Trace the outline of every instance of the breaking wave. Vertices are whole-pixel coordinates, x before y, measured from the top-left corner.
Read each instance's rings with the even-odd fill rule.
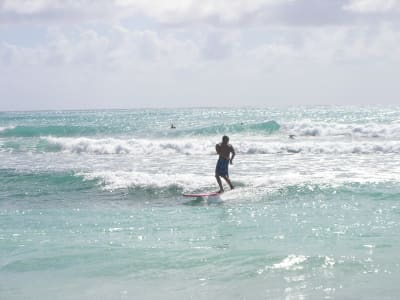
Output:
[[[60,138],[49,137],[43,138],[39,145],[40,150],[47,151],[64,151],[72,153],[111,154],[129,154],[174,153],[179,153],[189,155],[198,152],[202,152],[207,149],[213,149],[213,143],[209,142],[209,145],[205,146],[204,143],[200,143],[195,141],[190,141],[178,140],[174,141],[168,140],[163,141],[131,139],[126,139],[128,140],[109,138],[104,139],[82,138]]]
[[[308,121],[302,121],[290,123],[272,121],[254,123],[242,123],[224,124],[201,127],[181,127],[174,130],[154,128],[151,129],[147,128],[144,134],[142,129],[127,127],[122,125],[115,127],[109,127],[95,124],[84,126],[51,125],[47,126],[12,126],[0,127],[0,137],[44,137],[48,136],[57,137],[80,137],[109,136],[111,137],[132,135],[133,134],[137,137],[166,137],[175,138],[206,137],[216,135],[224,135],[245,134],[265,136],[293,135],[299,137],[340,137],[361,138],[378,139],[376,138],[400,139],[400,123],[384,124],[375,123],[363,124],[319,123]]]
[[[215,154],[214,149],[214,142],[207,139],[201,140],[194,139],[168,140],[118,139],[110,138],[104,139],[82,138],[60,138],[48,137],[42,139],[37,147],[39,151],[49,152],[53,151],[64,151],[72,153],[107,154],[164,154],[174,153],[186,155],[207,154]],[[317,154],[347,154],[400,153],[400,142],[390,141],[339,141],[335,142],[285,141],[279,141],[267,139],[255,142],[239,141],[235,143],[235,148],[237,153],[246,155],[259,154],[277,154],[281,153],[286,154],[306,153]]]
[[[225,134],[246,133],[244,132],[252,133],[265,134],[269,135],[279,131],[281,126],[274,120],[258,123],[239,123],[218,125],[203,127],[202,128],[186,129],[175,131],[178,136],[187,135],[189,136],[194,135],[206,135]]]
[[[64,193],[77,192],[81,193],[87,191],[92,194],[94,189],[101,193],[119,191],[123,193],[145,199],[149,196],[154,197],[178,197],[184,192],[197,192],[212,191],[217,188],[215,180],[212,175],[184,174],[150,173],[135,171],[110,171],[106,170],[92,171],[70,172],[19,171],[8,169],[0,169],[0,184],[5,188],[0,194],[5,198],[9,197],[14,198],[39,197],[47,195],[54,199],[56,195],[60,195]],[[238,181],[234,182],[237,188],[223,197],[238,198],[248,197],[272,201],[290,201],[307,200],[314,201],[316,196],[326,198],[348,199],[349,195],[356,199],[363,200],[367,199],[384,200],[397,200],[400,194],[400,187],[397,182],[386,181],[374,183],[373,182],[339,181],[330,183],[309,181],[298,182],[284,178],[272,184],[266,180],[261,186],[258,181],[254,181],[247,179],[245,184]]]
[[[400,153],[400,142],[383,142],[379,143],[369,142],[325,142],[317,143],[319,142],[309,143],[304,142],[288,143],[272,142],[270,143],[266,142],[265,144],[257,143],[259,144],[248,145],[240,150],[245,154],[297,154],[299,153],[306,154],[381,154]]]
[[[102,127],[70,126],[64,126],[52,125],[50,126],[13,126],[0,128],[0,137],[28,137],[51,136],[77,136],[92,135],[104,132],[106,129]]]
[[[300,136],[308,136],[312,137],[327,136],[343,136],[352,137],[375,138],[400,138],[400,124],[396,123],[390,124],[348,124],[326,123],[299,122],[301,123],[291,123],[282,125],[282,129],[289,134]]]
[[[127,127],[122,124],[116,127],[101,126],[94,124],[93,125],[81,126],[56,125],[40,126],[28,126],[24,125],[4,127],[0,127],[0,137],[41,137],[45,136],[64,137],[75,137],[79,136],[83,137],[107,134],[105,135],[131,134],[136,133],[140,135],[143,135],[142,129]],[[145,132],[147,136],[149,134],[154,137],[161,136],[207,136],[215,134],[231,134],[245,132],[255,132],[263,134],[271,134],[278,131],[281,125],[274,121],[268,121],[266,122],[251,124],[246,124],[242,123],[217,125],[198,128],[182,128],[172,131],[167,128],[163,130],[153,128]]]
[[[90,181],[95,180],[99,182],[104,190],[110,191],[120,189],[131,189],[152,191],[168,191],[175,190],[180,192],[186,190],[199,190],[215,186],[215,179],[211,176],[201,176],[192,174],[152,174],[143,172],[131,171],[97,171],[89,173],[77,173],[77,176],[81,176],[86,180]]]

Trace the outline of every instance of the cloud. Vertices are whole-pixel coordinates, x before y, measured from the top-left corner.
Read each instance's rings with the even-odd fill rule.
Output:
[[[51,30],[46,43],[30,47],[22,47],[4,42],[0,45],[0,58],[3,64],[21,66],[27,65],[52,66],[60,66],[73,64],[80,65],[101,65],[101,58],[107,51],[110,46],[108,39],[91,30],[83,30],[73,39],[61,32],[56,30]]]
[[[397,49],[400,44],[400,33],[395,27],[387,25],[382,25],[372,30],[367,26],[355,26],[347,28],[341,27],[318,28],[320,29],[310,28],[302,31],[297,38],[300,40],[294,40],[287,38],[261,44],[246,51],[246,55],[258,62],[262,65],[277,69],[281,66],[290,66],[294,67],[300,65],[340,66],[345,67],[353,66],[382,65],[391,64],[395,65],[400,63],[400,55]]]
[[[225,59],[231,56],[235,48],[239,48],[238,41],[238,37],[233,34],[228,33],[220,31],[210,31],[207,35],[205,40],[200,47],[201,47],[201,52],[204,59],[211,60],[216,60]]]
[[[295,0],[283,6],[281,6],[278,12],[278,23],[296,26],[309,26],[332,25],[349,24],[352,20],[348,12],[343,11],[342,7],[346,4],[348,0],[331,0],[327,1],[315,0]]]
[[[0,93],[9,97],[11,107],[15,98],[26,104],[30,96],[43,97],[43,107],[52,107],[51,99],[75,100],[73,106],[80,106],[83,99],[103,99],[105,108],[111,106],[107,99],[125,99],[121,107],[128,107],[132,98],[141,99],[142,106],[163,104],[164,98],[173,99],[177,105],[196,104],[213,105],[221,99],[234,99],[240,104],[240,97],[248,97],[243,104],[262,104],[265,98],[276,99],[290,98],[315,99],[313,88],[319,85],[319,97],[325,97],[325,86],[330,94],[329,99],[353,93],[370,99],[390,83],[385,95],[391,100],[398,91],[396,80],[399,76],[400,55],[398,50],[400,46],[399,19],[395,17],[399,10],[399,1],[335,0],[169,0],[0,0]],[[371,90],[375,80],[376,84],[371,95],[362,89]],[[341,95],[335,88],[342,85]],[[364,77],[369,85],[363,85]],[[91,107],[98,107],[95,101]]]
[[[44,24],[81,23],[96,22],[109,24],[132,18],[133,23],[140,17],[146,18],[157,24],[184,27],[200,24],[210,25],[215,27],[232,26],[240,27],[245,26],[256,26],[279,25],[291,26],[330,25],[334,24],[338,25],[351,23],[355,21],[360,21],[360,13],[380,12],[392,15],[394,10],[400,11],[400,4],[398,0],[331,0],[327,1],[315,0],[204,0],[150,0],[15,0],[0,0],[0,23],[13,24],[13,23]],[[363,21],[368,22],[368,18]]]
[[[91,67],[99,70],[132,69],[145,72],[159,68],[169,69],[172,73],[177,70],[205,68],[224,59],[235,65],[250,66],[254,69],[265,66],[277,68],[281,65],[295,65],[301,63],[330,65],[335,64],[373,64],[400,63],[400,56],[397,51],[400,44],[400,32],[391,24],[383,24],[373,28],[366,26],[306,28],[299,32],[293,38],[293,32],[288,28],[254,30],[204,29],[194,34],[191,30],[165,31],[129,29],[121,25],[116,25],[105,31],[84,28],[72,30],[53,29],[49,30],[45,42],[28,47],[5,42],[0,43],[0,64],[20,66],[31,65],[40,65],[44,67],[53,67],[74,66],[78,68]]]
[[[0,65],[12,65],[19,66],[40,65],[44,67],[53,67],[74,66],[78,68],[89,67],[99,69],[109,69],[134,68],[144,70],[154,65],[167,65],[171,68],[181,68],[194,63],[200,55],[200,46],[188,39],[181,39],[169,34],[164,34],[150,30],[129,30],[120,25],[112,27],[106,32],[101,33],[95,30],[85,28],[73,30],[49,29],[45,42],[35,46],[27,47],[19,46],[6,42],[0,42]]]
[[[109,21],[116,17],[118,12],[113,2],[102,0],[95,1],[93,0],[0,0],[0,24],[20,24],[20,23],[45,25],[50,24],[59,24],[68,23],[66,24],[107,20]]]
[[[216,23],[234,23],[239,21],[251,14],[256,14],[261,11],[275,7],[296,0],[218,0],[220,1],[206,0],[199,1],[193,0],[154,0],[150,1],[144,0],[0,0],[0,17],[3,22],[53,22],[57,20],[72,21],[78,20],[82,21],[118,19],[140,15],[146,16],[159,23],[177,24],[200,23],[205,22]]]
[[[118,6],[125,7],[134,11],[151,17],[157,21],[162,23],[183,24],[191,23],[206,22],[218,24],[233,23],[239,22],[247,16],[256,14],[267,9],[273,10],[277,6],[294,1],[295,0],[218,0],[220,1],[206,0],[199,1],[193,0],[173,0],[169,1],[159,0],[148,1],[144,0],[114,0]]]
[[[400,11],[400,2],[397,0],[350,0],[350,2],[343,6],[344,10],[359,13],[391,13],[394,11]]]

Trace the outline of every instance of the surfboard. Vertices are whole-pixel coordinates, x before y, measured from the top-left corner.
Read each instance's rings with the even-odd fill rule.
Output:
[[[210,192],[208,193],[201,193],[191,194],[187,193],[182,195],[185,197],[197,197],[195,198],[202,197],[207,197],[220,195],[220,193],[216,192]]]

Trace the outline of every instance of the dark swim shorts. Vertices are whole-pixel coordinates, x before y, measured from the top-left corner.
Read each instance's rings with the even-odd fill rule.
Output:
[[[216,167],[216,174],[220,176],[224,176],[229,177],[228,170],[229,160],[223,159],[224,158],[219,158]]]

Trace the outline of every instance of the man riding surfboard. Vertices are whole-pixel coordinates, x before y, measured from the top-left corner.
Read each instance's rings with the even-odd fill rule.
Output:
[[[234,188],[229,178],[228,168],[229,164],[233,164],[233,160],[235,156],[235,152],[233,146],[229,142],[229,136],[222,136],[222,142],[216,145],[216,151],[219,156],[216,167],[215,174],[216,179],[220,189],[218,193],[223,193],[224,191],[220,177],[222,177],[228,184],[231,189]]]

